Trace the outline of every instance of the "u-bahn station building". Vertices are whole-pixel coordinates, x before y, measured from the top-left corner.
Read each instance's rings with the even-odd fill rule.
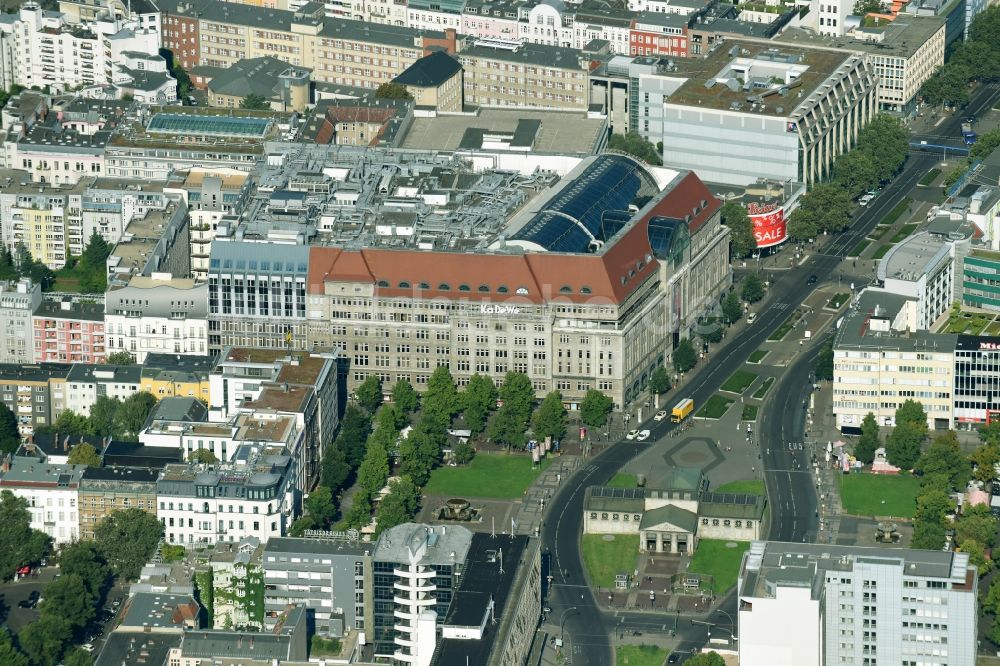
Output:
[[[475,171],[452,157],[385,155],[385,163],[360,167],[343,148],[320,155],[313,153],[270,160],[272,171],[260,177],[274,188],[271,205],[255,211],[254,222],[222,225],[213,245],[209,272],[210,348],[230,345],[339,350],[350,391],[373,373],[387,386],[404,377],[422,391],[435,367],[447,365],[460,386],[476,372],[500,382],[508,371],[526,372],[539,395],[558,388],[570,409],[591,389],[599,389],[623,406],[643,390],[654,367],[669,362],[678,339],[691,335],[700,318],[716,311],[723,290],[730,286],[729,230],[719,224],[721,206],[695,174],[648,166],[628,156],[607,153],[585,158],[562,177],[546,172]],[[315,220],[283,245],[274,245],[291,186],[325,173],[333,191],[313,191],[298,199],[299,219]]]

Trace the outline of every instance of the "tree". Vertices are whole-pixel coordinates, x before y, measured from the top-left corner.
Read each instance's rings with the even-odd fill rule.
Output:
[[[552,441],[560,440],[566,435],[567,419],[567,414],[563,405],[561,393],[557,390],[551,392],[546,395],[532,419],[534,433],[539,438],[551,437]]]
[[[374,414],[383,401],[383,388],[381,380],[377,375],[369,375],[356,390],[355,394],[358,404],[366,410],[369,414]]]
[[[13,256],[8,245],[3,244],[0,247],[0,280],[7,281],[16,281],[20,276]]]
[[[730,229],[730,251],[731,259],[743,258],[749,255],[756,247],[756,242],[753,231],[753,226],[745,207],[735,202],[728,202],[721,208],[721,223]]]
[[[535,398],[535,393],[530,380],[526,374],[518,372],[510,371],[505,374],[504,382],[498,390],[499,397],[503,402],[504,407],[509,407],[512,413],[526,425],[531,413]]]
[[[113,512],[98,523],[94,530],[95,540],[99,550],[117,576],[126,580],[137,579],[142,567],[153,553],[163,533],[163,527],[156,517],[138,508],[131,508]]]
[[[676,370],[681,373],[685,373],[695,366],[697,359],[697,354],[693,345],[690,339],[685,337],[680,340],[673,353],[673,363]]]
[[[739,320],[742,314],[742,305],[735,291],[730,291],[723,300],[721,306],[723,316],[727,324],[732,324]]]
[[[945,544],[945,514],[954,507],[947,494],[940,490],[931,490],[917,497],[917,507],[914,519],[914,530],[911,548],[917,549],[940,550]]]
[[[694,655],[684,662],[686,666],[725,666],[725,660],[717,653],[713,651],[708,652],[702,652]]]
[[[636,132],[630,132],[627,134],[612,134],[608,143],[608,148],[626,153],[643,161],[654,166],[658,166],[662,165],[662,159],[655,146]]]
[[[858,150],[853,152],[861,152],[870,159],[872,167],[872,176],[876,182],[888,181],[903,167],[909,151],[909,133],[898,119],[881,112],[859,132]],[[861,168],[859,164],[854,164],[855,168]]]
[[[850,198],[856,198],[879,184],[879,176],[875,162],[869,154],[863,150],[853,150],[837,158],[834,164],[833,173],[835,182],[844,189]]]
[[[371,424],[370,417],[358,407],[352,404],[348,404],[340,423],[338,435],[335,441],[335,447],[343,451],[346,461],[353,471],[359,466],[364,456],[366,442],[371,433]]]
[[[147,392],[138,392],[127,397],[119,406],[115,414],[116,431],[122,435],[136,441],[157,401],[153,395]]]
[[[854,453],[858,460],[867,465],[873,463],[876,449],[880,447],[880,440],[879,427],[873,413],[869,412],[864,418],[861,425],[861,434],[855,447]]]
[[[382,500],[376,513],[376,534],[380,534],[385,530],[411,520],[419,508],[420,493],[413,481],[404,475],[402,478],[392,481],[388,495]]]
[[[159,53],[168,64],[169,70],[177,82],[177,91],[178,97],[183,98],[189,95],[191,88],[191,84],[190,77],[177,61],[172,52],[168,49],[160,48]]]
[[[1000,614],[1000,576],[993,578],[990,584],[989,590],[986,596],[981,603],[981,609],[984,611],[994,615]]]
[[[830,233],[840,232],[849,225],[849,211],[851,207],[850,197],[847,192],[834,183],[821,183],[814,186],[810,192],[801,198],[799,207],[792,215],[793,222],[798,214],[810,222],[815,229]]]
[[[68,622],[59,617],[51,615],[45,615],[26,626],[19,636],[19,641],[22,649],[34,666],[54,666],[59,663],[65,647],[72,638],[72,630]]]
[[[955,535],[956,541],[960,546],[970,539],[976,541],[984,547],[991,548],[996,544],[997,520],[992,514],[989,506],[984,504],[965,507],[961,516],[955,526]]]
[[[368,450],[358,471],[357,482],[371,497],[384,487],[389,474],[389,465],[388,454],[384,445],[376,439],[374,435],[369,440]]]
[[[62,663],[63,666],[93,666],[93,660],[90,654],[89,654],[82,649],[77,647],[72,648],[64,655]]]
[[[669,390],[671,386],[669,374],[663,365],[658,365],[652,372],[648,381],[647,387],[652,394],[662,394]]]
[[[70,451],[68,457],[69,464],[80,465],[85,465],[91,467],[101,467],[103,461],[94,446],[88,443],[81,443],[74,446]]]
[[[452,454],[452,458],[455,463],[459,465],[464,465],[469,463],[475,456],[475,450],[468,440],[463,438],[459,442],[454,448]]]
[[[112,572],[94,542],[77,542],[63,546],[60,555],[60,569],[64,577],[70,575],[76,575],[82,580],[86,588],[88,597],[93,605],[104,594],[110,582]]]
[[[904,422],[910,423],[922,429],[924,435],[927,431],[927,418],[922,404],[912,399],[907,399],[895,410],[895,423],[898,425]]]
[[[452,418],[460,408],[457,389],[451,373],[447,366],[439,366],[434,370],[428,382],[428,387],[423,399],[423,412],[425,416],[430,415],[437,419],[446,427],[450,426]]]
[[[191,452],[188,458],[190,462],[201,464],[215,464],[219,462],[218,458],[216,456],[211,450],[200,448]]]
[[[35,433],[44,432],[62,435],[81,435],[90,434],[91,428],[89,420],[86,416],[78,414],[67,409],[62,411],[52,423],[48,426],[42,426],[35,429]]]
[[[886,440],[886,452],[889,462],[898,467],[905,470],[912,469],[919,457],[921,444],[923,440],[926,427],[923,429],[911,422],[904,421],[896,426]]]
[[[991,558],[987,555],[987,551],[983,544],[973,539],[967,539],[957,550],[968,554],[970,563],[978,568],[980,576],[984,576],[992,570],[994,564]]]
[[[987,632],[987,638],[996,645],[1000,646],[1000,615],[994,618]]]
[[[13,454],[19,448],[21,441],[16,417],[5,403],[0,402],[0,455],[8,453]]]
[[[491,378],[476,373],[470,378],[469,383],[459,397],[465,424],[474,436],[484,432],[490,412],[495,409],[498,392]]]
[[[331,492],[336,493],[343,489],[351,475],[352,469],[349,464],[345,453],[336,442],[328,446],[322,457],[320,471],[320,483],[329,488]]]
[[[856,16],[864,16],[870,13],[884,13],[884,7],[881,0],[856,0],[853,9],[853,14]]]
[[[741,292],[741,298],[745,301],[752,304],[761,301],[765,294],[765,286],[762,280],[755,274],[750,274],[743,281]]]
[[[971,476],[971,471],[969,461],[962,453],[956,434],[952,431],[948,431],[937,436],[925,452],[921,455],[914,468],[925,475],[942,475],[946,480],[950,490],[957,490],[965,487]]]
[[[613,401],[610,397],[599,391],[591,388],[587,392],[580,406],[581,419],[584,424],[593,428],[599,428],[606,425],[608,417],[612,410],[613,406]]]
[[[381,99],[406,100],[413,100],[413,97],[404,85],[391,82],[386,82],[378,86],[375,93],[375,97]]]
[[[74,270],[79,277],[80,289],[86,293],[104,293],[107,288],[107,270],[106,261],[111,252],[112,248],[102,236],[95,230],[91,235],[85,248]]]
[[[62,618],[75,630],[86,626],[95,615],[95,610],[86,585],[78,574],[68,574],[54,580],[46,585],[43,600],[40,607],[40,612],[43,617],[47,615]]]
[[[996,466],[1000,461],[1000,446],[992,443],[985,443],[977,448],[970,456],[969,459],[974,468],[973,472],[973,476],[976,480],[987,484],[996,478]]]
[[[122,403],[118,399],[105,396],[99,396],[91,406],[90,411],[89,423],[92,434],[103,437],[111,436],[116,437],[120,434],[117,430],[116,421],[116,416]]]
[[[5,627],[0,630],[0,664],[7,666],[30,666],[27,657],[20,652],[14,645],[11,636]]]
[[[522,418],[515,407],[505,402],[496,412],[490,422],[488,428],[489,437],[492,441],[505,446],[509,449],[519,449],[525,447],[527,440],[526,433],[527,425],[527,420]]]
[[[46,546],[48,539],[43,533],[31,529],[30,524],[31,519],[26,499],[16,496],[10,490],[2,490],[0,494],[0,544],[5,545],[0,550],[0,578],[7,580],[13,576],[17,568],[37,561],[47,550],[47,546],[39,553],[41,547]],[[40,541],[36,534],[45,539]]]
[[[113,365],[128,366],[136,364],[136,357],[127,351],[122,350],[107,355],[105,361],[108,364]]]
[[[810,241],[818,235],[819,229],[815,219],[811,212],[804,210],[800,207],[792,212],[789,218],[788,229],[788,233],[791,239],[797,241]]]
[[[419,407],[419,396],[413,388],[409,381],[404,378],[400,378],[393,386],[391,393],[393,403],[401,410],[405,413],[410,413],[416,411]]]
[[[250,93],[242,98],[240,104],[240,108],[248,110],[268,110],[271,108],[268,100],[264,96],[254,93]]]
[[[831,339],[821,347],[817,355],[814,368],[814,375],[817,380],[825,380],[832,381],[834,378],[834,357],[833,342]]]
[[[336,515],[337,509],[333,502],[332,494],[329,488],[322,486],[317,486],[308,496],[303,503],[305,511],[313,518],[315,522],[321,529],[325,529],[327,525],[331,522]]]
[[[976,142],[970,150],[969,159],[970,162],[980,161],[988,156],[1000,146],[1000,129],[995,129],[979,136]]]
[[[344,519],[344,525],[349,528],[354,528],[359,529],[368,525],[371,521],[372,504],[368,494],[359,492],[354,495],[352,504]]]

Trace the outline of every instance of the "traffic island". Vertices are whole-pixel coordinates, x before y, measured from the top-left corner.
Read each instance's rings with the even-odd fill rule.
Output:
[[[741,394],[749,388],[759,376],[755,373],[744,370],[738,370],[731,375],[722,385],[720,389],[727,392]]]
[[[716,394],[709,398],[705,404],[696,414],[696,418],[717,420],[721,418],[736,400]]]

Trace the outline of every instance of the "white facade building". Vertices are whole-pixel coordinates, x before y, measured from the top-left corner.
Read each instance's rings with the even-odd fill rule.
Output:
[[[49,464],[41,458],[15,456],[4,461],[0,470],[0,490],[8,490],[27,501],[30,518],[30,527],[48,534],[56,544],[72,543],[78,539],[78,489],[85,465]]]
[[[124,288],[110,290],[106,295],[105,326],[108,352],[127,351],[141,364],[148,353],[170,353],[182,355],[205,355],[207,351],[207,284],[184,278],[173,278],[168,274],[153,273],[152,277],[134,276]]]
[[[954,299],[955,261],[956,244],[947,238],[926,232],[921,232],[910,237],[894,246],[879,262],[877,268],[877,278],[882,288],[888,293],[914,298],[916,306],[916,330],[929,330],[937,319],[949,309]]]
[[[98,397],[105,397],[123,400],[140,391],[142,366],[125,366],[82,364],[73,365],[67,378],[65,392],[65,404],[67,409],[81,415],[89,415],[91,406],[95,403]]]
[[[30,279],[22,279],[17,282],[0,282],[0,313],[2,313],[0,332],[0,363],[28,364],[33,361],[32,324],[32,314],[42,300],[40,285],[32,283]]]
[[[951,666],[973,666],[976,662],[978,573],[966,553],[755,541],[742,560],[738,581],[739,658],[742,666],[772,666],[776,664],[835,666],[842,664],[947,664]]]
[[[164,527],[164,538],[168,543],[181,545],[238,542],[247,537],[254,537],[265,543],[271,537],[284,536],[298,511],[299,497],[291,482],[294,472],[294,461],[286,455],[265,455],[258,449],[247,446],[237,452],[235,457],[238,462],[220,465],[173,464],[166,467],[157,482],[157,515]]]

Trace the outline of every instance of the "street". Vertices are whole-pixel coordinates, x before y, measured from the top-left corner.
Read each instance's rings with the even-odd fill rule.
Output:
[[[551,554],[552,585],[548,603],[575,664],[613,664],[612,637],[623,631],[668,631],[675,625],[680,652],[705,646],[709,637],[709,626],[684,619],[645,613],[608,613],[599,608],[587,583],[579,548],[582,529],[584,492],[588,486],[606,484],[619,469],[637,454],[636,446],[616,444],[597,455],[553,496],[541,536],[544,548]],[[869,233],[916,186],[920,178],[939,160],[936,155],[912,151],[903,169],[871,205],[857,213],[851,228],[812,252],[795,269],[769,272],[774,281],[764,301],[757,306],[757,322],[731,337],[695,369],[673,398],[690,397],[701,406],[734,371],[742,367],[748,357],[818,285],[809,285],[804,276],[817,275],[823,281],[839,274],[840,263],[855,244]],[[770,539],[786,541],[807,541],[815,538],[818,526],[816,494],[804,452],[790,452],[783,446],[771,446],[763,462],[770,509]],[[809,379],[819,340],[813,338],[783,375],[761,413],[761,435],[773,442],[803,441],[805,410],[799,408],[802,396],[808,394]],[[956,137],[962,117],[984,110],[1000,92],[996,85],[979,87],[965,111],[954,114],[935,128],[935,134]],[[732,592],[707,621],[735,630],[736,600]],[[654,441],[665,437],[674,424],[649,420],[643,426],[651,430]],[[867,279],[859,274],[854,289],[864,288]],[[803,459],[793,464],[795,454]]]

